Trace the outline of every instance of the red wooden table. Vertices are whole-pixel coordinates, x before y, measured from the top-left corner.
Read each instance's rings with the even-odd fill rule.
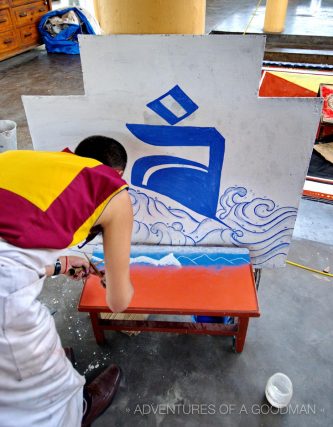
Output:
[[[141,320],[118,320],[102,319],[99,313],[110,313],[105,298],[105,289],[100,285],[99,278],[95,276],[90,276],[84,285],[78,308],[82,312],[89,312],[95,337],[98,344],[103,344],[105,340],[104,330],[151,331],[199,334],[234,336],[235,352],[242,352],[244,345],[250,317],[260,317],[256,291],[251,264],[235,266],[219,268],[209,268],[206,272],[204,268],[150,267],[131,266],[131,279],[135,290],[133,299],[125,313],[157,314],[168,315],[231,316],[235,318],[234,324],[184,322]]]

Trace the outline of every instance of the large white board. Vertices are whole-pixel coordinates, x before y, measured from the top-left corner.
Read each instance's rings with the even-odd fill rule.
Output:
[[[125,177],[130,184],[135,217],[133,243],[148,243],[159,244],[244,246],[249,248],[253,264],[258,267],[283,265],[288,251],[301,194],[321,110],[321,100],[314,98],[257,98],[265,40],[262,36],[83,36],[80,41],[85,96],[54,97],[24,96],[23,100],[34,146],[38,150],[59,150],[66,146],[74,148],[81,139],[93,134],[101,134],[117,138],[125,147],[130,157]]]

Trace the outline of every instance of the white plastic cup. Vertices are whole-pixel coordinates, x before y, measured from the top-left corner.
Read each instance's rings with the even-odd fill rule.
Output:
[[[266,397],[269,403],[273,406],[277,408],[284,408],[289,404],[293,394],[293,388],[292,383],[288,376],[282,373],[276,373],[270,377],[267,382],[265,392]]]
[[[16,150],[17,148],[16,126],[16,122],[9,120],[0,120],[0,153],[9,150]]]

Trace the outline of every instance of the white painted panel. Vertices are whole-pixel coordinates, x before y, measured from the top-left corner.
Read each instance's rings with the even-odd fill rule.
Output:
[[[35,149],[46,150],[58,150],[66,146],[74,147],[84,137],[95,134],[112,136],[124,144],[129,156],[129,161],[125,177],[130,183],[135,216],[133,243],[205,245],[233,245],[249,247],[253,264],[259,267],[283,265],[288,249],[319,118],[321,102],[315,98],[257,98],[264,37],[218,36],[111,36],[106,37],[82,37],[81,50],[86,96],[58,97],[23,97],[24,104]],[[174,91],[159,102],[159,98],[175,87]],[[181,118],[188,111],[187,117]]]
[[[219,82],[218,89],[223,92],[225,99],[236,96],[240,103],[244,91],[253,95],[258,92],[264,50],[265,36],[249,35],[245,36],[223,35],[196,36],[186,35],[177,36],[143,35],[123,35],[99,36],[81,35],[79,39],[85,91],[87,95],[113,95],[114,91],[124,90],[129,95],[140,92],[146,95],[147,102],[159,96],[170,89],[169,80],[176,81],[182,88],[184,83],[189,91],[218,102],[215,92],[217,88],[212,81]],[[235,93],[231,80],[239,85],[240,91]],[[197,101],[201,103],[201,97],[196,96]]]

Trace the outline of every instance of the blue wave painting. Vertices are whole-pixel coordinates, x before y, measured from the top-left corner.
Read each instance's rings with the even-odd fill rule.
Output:
[[[247,189],[239,186],[229,188],[220,196],[216,219],[206,218],[202,220],[197,219],[185,210],[171,207],[162,202],[156,197],[152,197],[141,191],[129,190],[134,212],[134,227],[132,239],[133,243],[141,243],[159,245],[210,246],[208,245],[245,247],[250,250],[251,261],[254,267],[271,267],[284,265],[298,209],[294,207],[278,207],[274,201],[266,198],[249,198]]]

